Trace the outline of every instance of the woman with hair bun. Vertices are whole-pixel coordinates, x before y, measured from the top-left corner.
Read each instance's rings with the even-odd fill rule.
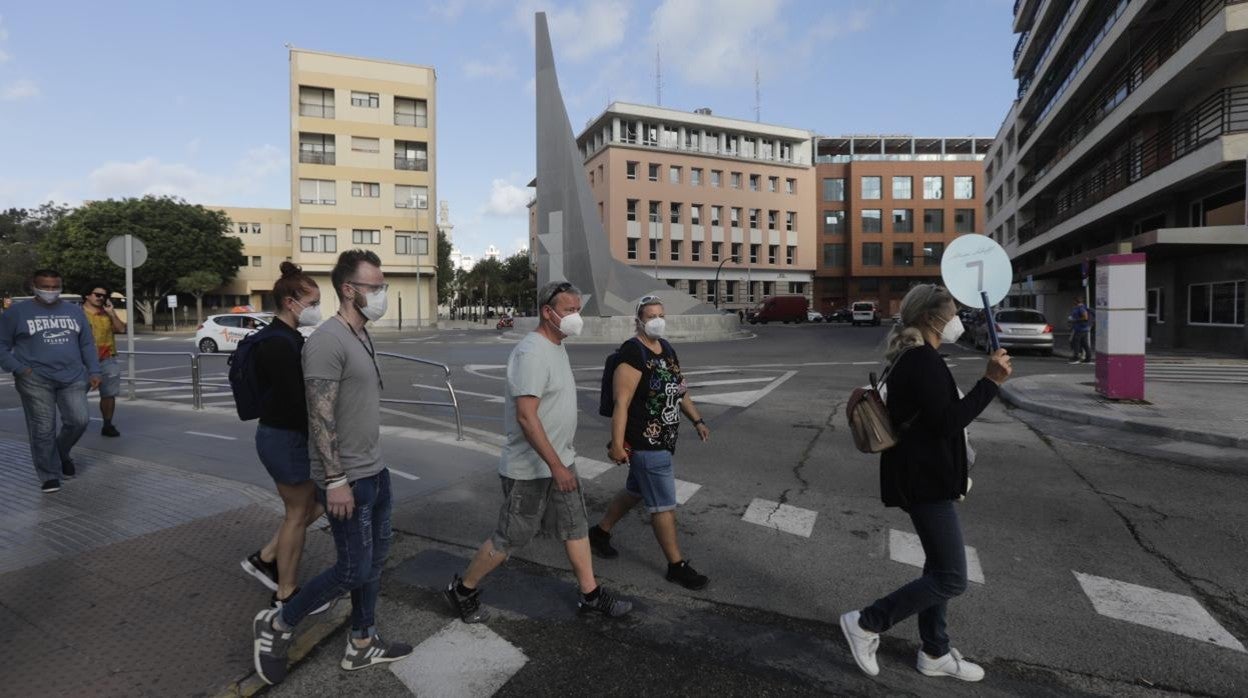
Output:
[[[241,563],[244,570],[273,591],[271,606],[278,608],[297,591],[298,568],[307,527],[321,515],[323,509],[316,499],[316,488],[310,473],[307,408],[301,359],[304,337],[297,328],[317,325],[321,321],[320,292],[316,281],[289,260],[280,265],[281,277],[274,285],[273,296],[277,310],[275,320],[260,331],[255,341],[252,374],[258,383],[257,394],[261,395],[261,412],[255,438],[258,456],[274,481],[285,510],[283,521],[271,540]],[[327,605],[314,613],[329,609]]]

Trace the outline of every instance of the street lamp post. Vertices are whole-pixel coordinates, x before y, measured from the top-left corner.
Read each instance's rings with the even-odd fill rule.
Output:
[[[720,262],[717,268],[714,285],[715,289],[715,308],[719,310],[719,305],[721,294],[718,284],[720,275],[723,265],[730,261],[734,263],[739,263],[739,260],[733,256],[729,256]]]

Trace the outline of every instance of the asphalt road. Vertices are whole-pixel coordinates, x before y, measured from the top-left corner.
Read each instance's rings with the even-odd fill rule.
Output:
[[[616,530],[620,559],[594,563],[602,580],[639,601],[636,618],[616,625],[573,618],[568,566],[557,544],[539,538],[485,585],[485,602],[500,610],[489,629],[528,657],[527,665],[505,676],[499,695],[783,695],[838,694],[1131,695],[1162,691],[1201,695],[1248,694],[1248,579],[1243,575],[1248,512],[1242,504],[1248,470],[1180,464],[1164,458],[1164,450],[1131,449],[1122,435],[1013,413],[997,402],[970,430],[978,453],[973,490],[960,508],[967,545],[974,548],[982,578],[949,607],[950,633],[956,648],[985,665],[989,679],[975,687],[922,677],[912,669],[917,638],[914,621],[903,623],[884,638],[879,679],[863,678],[849,659],[835,619],[918,575],[908,563],[908,517],[878,503],[877,460],[854,451],[842,413],[848,393],[878,367],[884,329],[810,325],[757,327],[749,340],[676,345],[713,436],[703,445],[684,429],[675,465],[689,497],[678,516],[685,555],[713,581],[705,591],[689,592],[662,580],[662,558],[642,516],[629,516]],[[499,503],[492,448],[501,424],[502,367],[514,340],[488,330],[377,336],[379,349],[449,364],[472,449],[449,438],[452,413],[439,407],[387,406],[384,448],[392,467],[416,479],[396,478],[395,528],[401,535],[384,588],[382,631],[418,642],[451,625],[436,591],[489,532]],[[267,486],[248,441],[252,427],[222,410],[191,411],[183,388],[142,393],[183,408],[117,410],[125,438],[105,443],[94,432],[87,437],[93,448],[151,450],[175,435],[188,466]],[[334,640],[298,669],[280,693],[299,695],[331,685],[337,694],[403,694],[403,683],[388,671],[345,676],[335,668],[340,646]],[[607,345],[569,345],[582,390],[579,455],[604,462],[608,422],[596,415],[598,382]],[[382,365],[388,397],[437,399],[438,374],[389,358]],[[625,478],[616,467],[587,478],[583,486],[593,519]],[[949,347],[948,364],[965,390],[983,373],[984,357],[962,347]],[[1057,358],[1017,356],[1015,375],[1092,372]],[[144,356],[139,375],[175,378],[190,357]],[[140,341],[140,350],[190,351],[190,340]],[[0,388],[0,411],[18,405],[13,391]],[[205,402],[229,407],[227,390],[212,390]]]

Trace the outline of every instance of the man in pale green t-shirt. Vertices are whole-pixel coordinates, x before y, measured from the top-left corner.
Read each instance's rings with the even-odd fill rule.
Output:
[[[593,574],[585,506],[573,463],[575,456],[573,444],[577,423],[577,402],[575,381],[563,339],[580,334],[582,327],[580,291],[568,282],[551,282],[538,291],[540,319],[538,328],[516,344],[507,363],[504,423],[508,440],[501,453],[499,472],[504,496],[495,532],[482,544],[462,577],[455,575],[444,594],[464,623],[484,622],[489,614],[480,606],[479,582],[511,554],[528,543],[543,525],[562,540],[581,592],[578,611],[597,612],[613,618],[624,616],[633,608],[630,602],[618,599],[598,585]]]

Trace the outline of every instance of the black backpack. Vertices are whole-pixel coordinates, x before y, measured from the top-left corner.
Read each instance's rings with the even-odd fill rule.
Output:
[[[600,416],[612,417],[615,404],[614,400],[613,379],[615,371],[621,361],[621,351],[628,341],[636,341],[641,344],[640,339],[634,337],[623,343],[613,352],[605,358],[603,373],[601,379],[599,412]],[[665,339],[659,339],[664,354],[675,354]],[[642,344],[643,352],[648,350]]]
[[[291,344],[292,348],[298,353],[298,347],[290,337],[278,331],[274,324],[269,324],[260,330],[243,338],[228,359],[228,379],[240,420],[247,421],[258,418],[269,397],[266,391],[262,389],[255,374],[254,357],[253,351],[261,342],[274,337],[280,337]]]

